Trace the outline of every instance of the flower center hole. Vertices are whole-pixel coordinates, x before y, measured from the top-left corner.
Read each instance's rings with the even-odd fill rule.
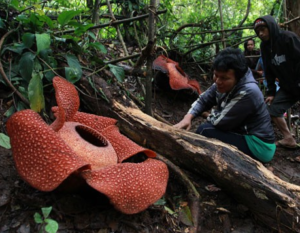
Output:
[[[104,147],[108,145],[108,144],[105,138],[102,136],[96,131],[90,128],[80,125],[78,126],[75,127],[75,128],[78,134],[86,141],[90,143],[95,146],[100,147]]]

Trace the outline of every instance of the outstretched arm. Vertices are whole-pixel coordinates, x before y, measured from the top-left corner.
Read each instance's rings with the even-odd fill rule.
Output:
[[[176,128],[190,130],[191,126],[192,120],[194,117],[192,114],[188,113],[187,113],[182,120],[178,123],[173,126]]]

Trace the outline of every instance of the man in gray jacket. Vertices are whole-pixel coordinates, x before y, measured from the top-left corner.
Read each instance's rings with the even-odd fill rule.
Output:
[[[271,119],[261,91],[258,86],[253,76],[251,71],[248,67],[244,56],[239,49],[228,48],[220,51],[213,63],[214,75],[214,84],[199,96],[183,119],[173,127],[190,130],[192,119],[211,109],[211,113],[208,117],[206,123],[200,125],[196,132],[204,136],[218,139],[224,142],[235,146],[241,151],[263,162],[269,162],[273,157],[276,149],[274,131],[271,123]]]

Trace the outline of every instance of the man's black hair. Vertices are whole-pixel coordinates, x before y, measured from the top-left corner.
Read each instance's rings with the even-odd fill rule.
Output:
[[[236,49],[229,47],[218,53],[213,63],[213,69],[217,71],[222,71],[226,72],[230,69],[234,70],[236,79],[239,80],[244,76],[248,69],[248,68],[245,57],[240,49]]]

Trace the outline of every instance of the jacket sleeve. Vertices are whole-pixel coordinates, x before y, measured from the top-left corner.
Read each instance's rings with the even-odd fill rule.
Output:
[[[249,116],[255,112],[256,105],[254,104],[255,100],[255,96],[257,96],[257,93],[251,93],[246,90],[237,92],[230,102],[225,105],[222,111],[214,111],[210,116],[208,120],[219,129],[227,131],[233,131],[241,127]],[[255,85],[257,84],[252,84]]]
[[[296,77],[297,81],[300,81],[300,38],[296,35],[291,36],[293,37],[289,37],[288,46],[288,50],[292,60],[295,61],[295,79]]]
[[[198,99],[194,102],[188,112],[189,113],[193,115],[194,117],[199,116],[205,111],[207,111],[211,109],[212,107],[216,105],[216,86],[214,83],[213,85],[200,95],[199,95]]]

